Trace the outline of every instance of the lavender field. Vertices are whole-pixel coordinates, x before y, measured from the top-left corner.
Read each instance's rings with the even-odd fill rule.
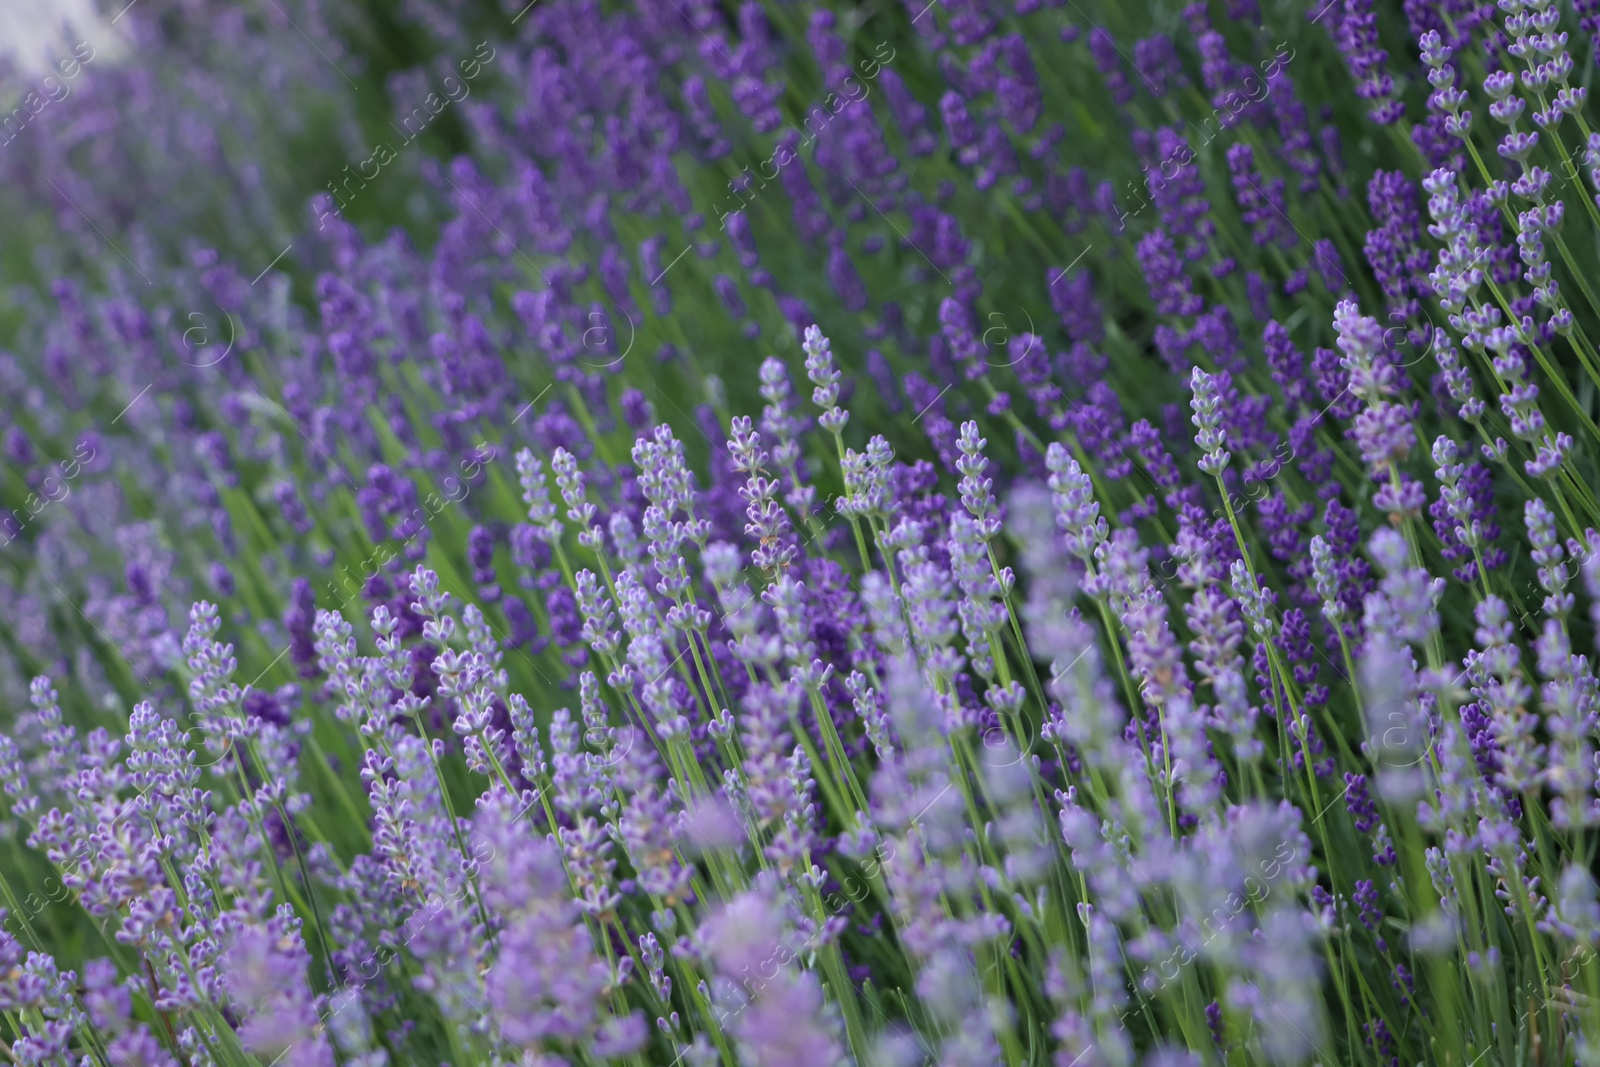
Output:
[[[95,33],[0,75],[0,957],[0,1061],[20,1067],[843,1067],[1600,1065],[1600,679],[1600,140],[1586,94],[1600,60],[1600,0],[871,0],[104,0]]]

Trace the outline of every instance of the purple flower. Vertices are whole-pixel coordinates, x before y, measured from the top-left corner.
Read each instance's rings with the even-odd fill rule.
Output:
[[[1205,454],[1198,463],[1201,471],[1219,477],[1230,462],[1231,454],[1224,447],[1226,439],[1221,427],[1220,394],[1225,385],[1219,383],[1216,377],[1195,366],[1190,378],[1192,396],[1190,405],[1194,412],[1192,420],[1197,429],[1196,444]]]
[[[285,927],[280,914],[267,926],[247,926],[236,934],[226,954],[226,979],[229,995],[247,1014],[240,1036],[246,1050],[270,1058],[284,1057],[283,1062],[308,1067],[333,1067],[333,1050],[318,1025],[319,1020],[305,973],[309,959],[296,929]]]
[[[1203,309],[1203,300],[1192,291],[1192,284],[1186,273],[1172,241],[1164,229],[1157,228],[1140,240],[1135,251],[1158,313],[1166,315],[1191,316],[1198,314]]]
[[[1284,198],[1285,181],[1281,178],[1266,179],[1255,167],[1253,151],[1248,144],[1238,143],[1228,148],[1227,159],[1237,201],[1245,224],[1250,227],[1255,244],[1265,246],[1275,241],[1285,248],[1293,247],[1297,240],[1296,231],[1288,224]]]

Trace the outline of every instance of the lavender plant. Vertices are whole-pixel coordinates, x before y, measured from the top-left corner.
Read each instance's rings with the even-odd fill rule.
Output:
[[[1600,1064],[1600,682],[1600,349],[1600,137],[1587,122],[1600,19],[1592,0],[1290,4],[948,0],[850,8],[808,0],[352,4],[143,0],[114,15],[137,47],[90,64],[0,146],[22,248],[4,259],[0,501],[0,1058],[27,1067],[383,1067],[388,1064],[783,1065]]]

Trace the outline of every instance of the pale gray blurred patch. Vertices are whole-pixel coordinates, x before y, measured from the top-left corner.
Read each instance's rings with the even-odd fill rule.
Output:
[[[114,22],[127,12],[126,0],[113,0],[109,10],[99,10],[93,0],[0,0],[0,52],[6,53],[7,65],[16,68],[25,82],[48,73],[52,60],[70,55],[74,44],[85,40],[94,48],[96,63],[111,59],[126,51],[127,41]],[[7,97],[32,86],[0,85],[0,97]]]

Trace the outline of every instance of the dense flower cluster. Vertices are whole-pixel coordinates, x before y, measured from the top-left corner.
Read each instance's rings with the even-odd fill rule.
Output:
[[[0,472],[0,1059],[26,1067],[382,1067],[408,1064],[1056,1067],[1230,1064],[1600,1064],[1600,676],[1600,295],[1600,136],[1587,121],[1600,6],[1539,0],[1339,0],[1299,10],[1228,0],[1172,8],[1063,0],[918,0],[855,8],[811,0],[324,3],[144,0],[117,15],[131,48],[99,55],[6,131],[0,174],[21,250],[6,258]]]

